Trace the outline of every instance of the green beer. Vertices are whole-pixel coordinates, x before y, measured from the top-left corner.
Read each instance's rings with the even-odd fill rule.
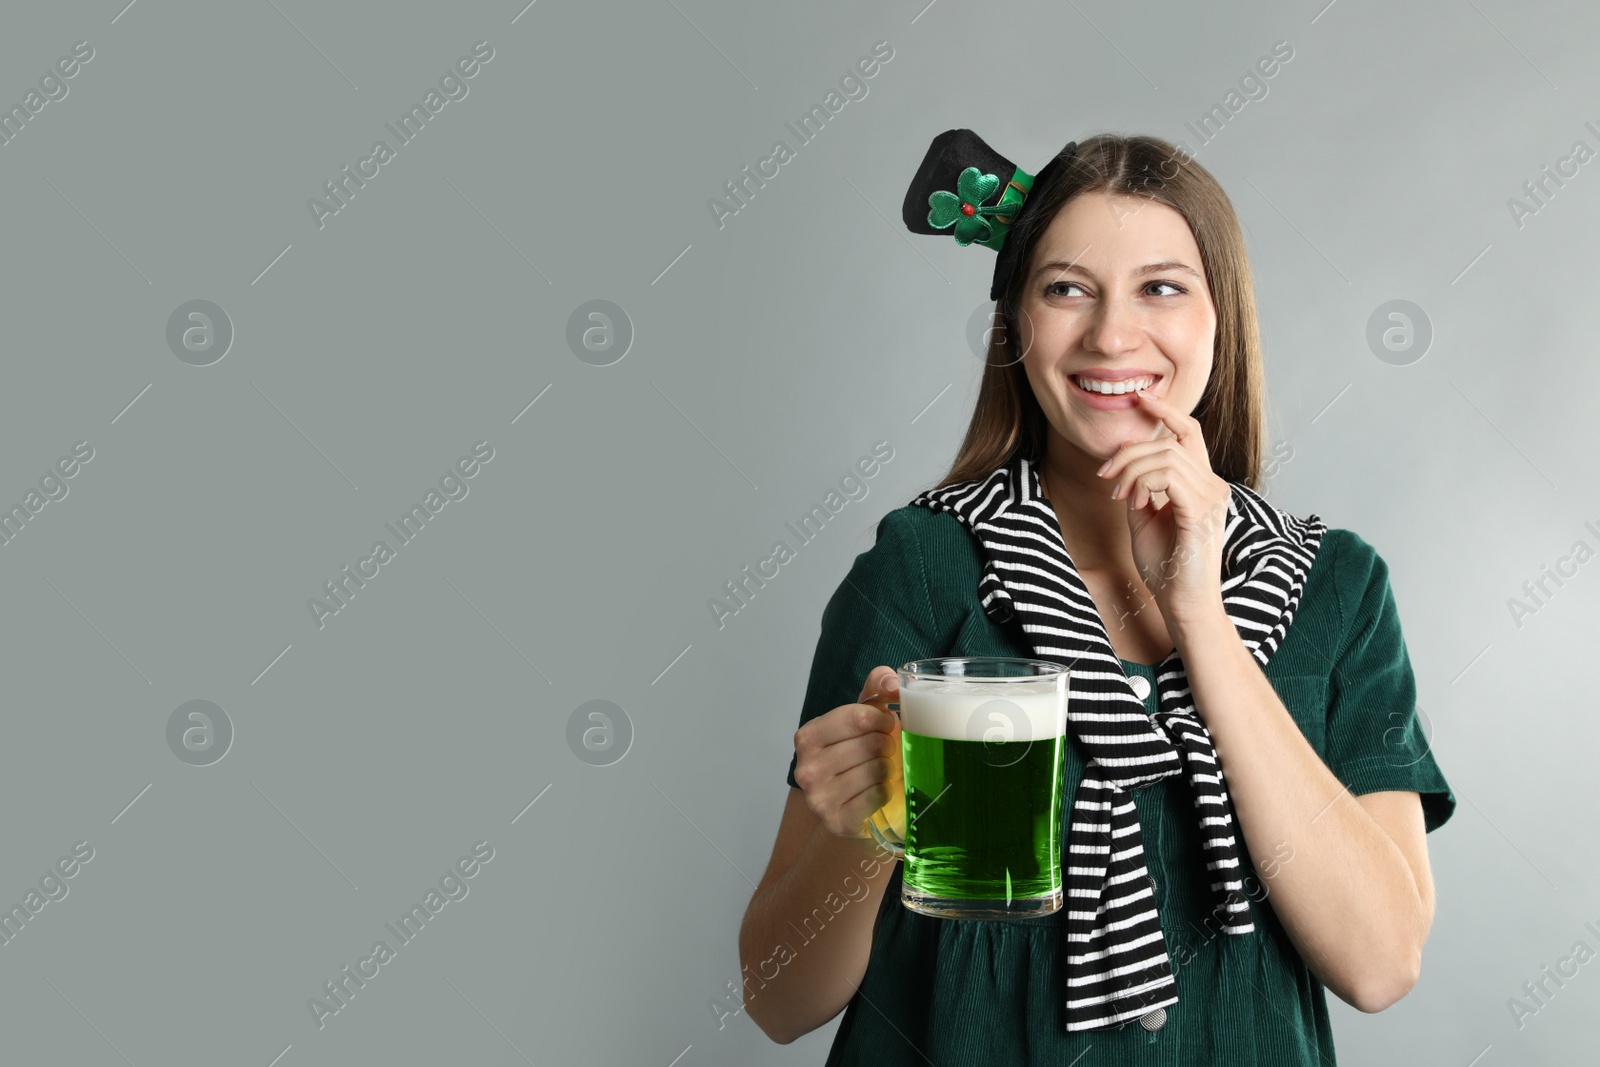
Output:
[[[950,918],[1018,918],[1050,914],[1061,908],[1062,745],[1066,727],[1067,670],[1047,662],[986,657],[919,661],[901,668],[900,713],[906,828],[901,838],[903,905],[921,913]]]

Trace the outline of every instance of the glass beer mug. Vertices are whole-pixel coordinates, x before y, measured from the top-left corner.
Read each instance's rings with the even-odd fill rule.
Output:
[[[996,657],[950,657],[912,661],[899,668],[900,702],[888,705],[900,718],[904,794],[868,818],[873,839],[902,859],[902,902],[908,909],[935,917],[969,919],[1024,918],[1053,914],[1063,903],[1061,861],[1062,747],[1066,729],[1070,669],[1049,661]],[[903,800],[903,827],[888,814]]]

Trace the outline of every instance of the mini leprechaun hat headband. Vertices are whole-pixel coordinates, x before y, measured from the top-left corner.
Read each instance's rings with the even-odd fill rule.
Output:
[[[922,234],[952,234],[960,247],[978,244],[997,252],[990,299],[999,300],[1017,252],[1015,243],[1009,246],[1006,240],[1033,191],[1044,188],[1076,152],[1077,142],[1070,142],[1036,174],[1030,174],[994,150],[971,129],[954,129],[940,134],[933,140],[908,189],[902,208],[903,221],[911,232]]]

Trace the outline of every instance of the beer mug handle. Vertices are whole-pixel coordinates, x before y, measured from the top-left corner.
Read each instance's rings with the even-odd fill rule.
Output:
[[[905,856],[905,842],[902,836],[895,828],[888,809],[899,800],[902,811],[904,806],[902,798],[892,798],[890,802],[870,815],[867,821],[869,832],[880,847],[890,852],[898,859]],[[899,714],[900,706],[897,702],[887,704],[887,709]]]
[[[895,831],[883,809],[878,809],[867,820],[869,831],[880,847],[890,852],[897,858],[903,858],[905,851],[905,845],[899,834]],[[884,825],[881,830],[878,823],[881,817]]]

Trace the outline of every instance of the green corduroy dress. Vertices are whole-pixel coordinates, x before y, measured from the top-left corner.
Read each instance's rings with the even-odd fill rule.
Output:
[[[1208,915],[1212,904],[1189,786],[1179,774],[1134,792],[1164,936],[1180,997],[1159,1029],[1148,1031],[1134,1021],[1112,1030],[1068,1033],[1063,1026],[1065,956],[1060,913],[1035,920],[953,920],[922,916],[901,906],[898,863],[875,921],[870,959],[862,984],[844,1011],[826,1067],[975,1067],[1040,1065],[1090,1067],[1292,1067],[1336,1064],[1324,987],[1305,964],[1270,906],[1270,883],[1246,879],[1255,932],[1225,935]],[[1354,795],[1383,790],[1417,791],[1430,832],[1449,820],[1457,803],[1422,730],[1413,675],[1385,563],[1370,544],[1349,529],[1327,530],[1284,642],[1264,672],[1314,750]],[[859,555],[825,608],[800,722],[856,700],[871,668],[939,656],[1034,656],[1020,623],[995,624],[976,596],[982,563],[980,544],[953,515],[907,504],[883,517],[875,546]],[[1075,744],[1063,750],[1064,821],[1085,766]],[[1123,660],[1123,669],[1150,682],[1145,707],[1157,710],[1153,667]],[[1254,868],[1242,835],[1239,842],[1246,871]],[[793,757],[787,782],[795,787]]]

